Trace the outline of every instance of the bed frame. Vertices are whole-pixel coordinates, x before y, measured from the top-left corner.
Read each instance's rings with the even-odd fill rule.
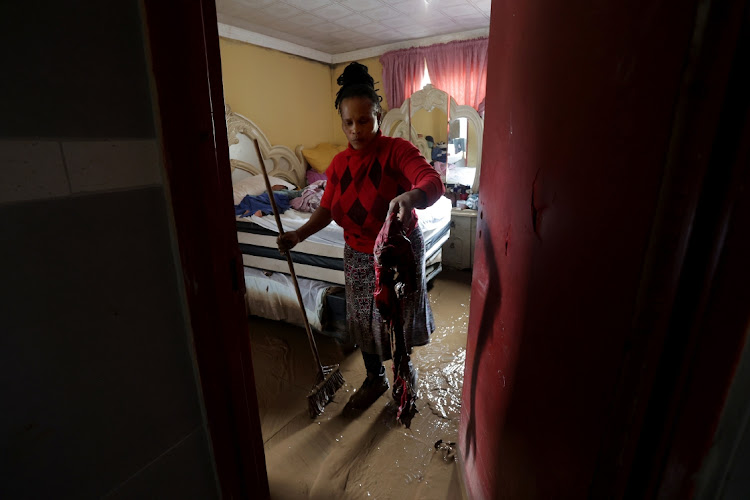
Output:
[[[306,183],[306,173],[307,165],[302,153],[303,146],[297,146],[294,152],[288,146],[278,145],[273,146],[258,125],[248,118],[232,111],[229,106],[225,104],[225,115],[227,126],[230,162],[233,181],[247,175],[261,175],[260,165],[251,139],[257,139],[269,174],[283,179],[299,187],[304,187]]]

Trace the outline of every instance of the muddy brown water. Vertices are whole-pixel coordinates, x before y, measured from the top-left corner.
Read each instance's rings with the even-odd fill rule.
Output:
[[[273,499],[452,499],[461,498],[457,465],[445,449],[435,450],[436,441],[457,442],[469,307],[470,272],[444,271],[435,280],[429,294],[436,325],[430,344],[415,349],[411,358],[419,371],[419,411],[409,430],[396,424],[396,408],[388,391],[369,409],[357,415],[343,415],[342,411],[348,399],[366,376],[360,350],[347,351],[331,338],[315,335],[322,361],[325,365],[338,363],[346,382],[319,418],[311,419],[307,413],[307,395],[314,381],[315,370],[304,329],[285,323],[250,317],[250,329],[253,358],[269,482]],[[386,370],[392,383],[391,363],[386,361]]]

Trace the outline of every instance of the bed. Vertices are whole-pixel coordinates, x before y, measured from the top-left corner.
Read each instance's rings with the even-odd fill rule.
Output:
[[[243,260],[249,314],[296,324],[303,324],[298,301],[289,276],[287,260],[278,251],[276,244],[278,232],[274,215],[237,217],[237,237]],[[312,329],[346,341],[343,255],[344,247],[343,230],[333,221],[329,226],[297,245],[291,253],[302,292],[308,319]],[[232,181],[235,186],[251,184],[261,181],[259,163],[252,140],[257,140],[273,184],[283,184],[289,188],[305,188],[308,165],[299,145],[294,151],[285,146],[272,145],[257,125],[249,119],[234,112],[227,106],[226,113]],[[451,202],[443,196],[436,204],[424,210],[418,210],[419,225],[425,237],[426,275],[429,283],[442,269],[442,245],[450,238]],[[312,214],[289,208],[280,216],[285,231],[298,229]],[[235,189],[235,204],[246,191]]]

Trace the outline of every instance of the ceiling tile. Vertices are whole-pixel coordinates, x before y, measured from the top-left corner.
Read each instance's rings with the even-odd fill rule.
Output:
[[[321,8],[315,11],[315,14],[321,17],[325,18],[329,20],[334,20],[351,14],[355,11],[346,8],[338,4],[332,4]]]
[[[397,29],[414,24],[414,20],[406,17],[400,17],[398,18],[389,19],[381,21],[381,25],[382,24],[388,27]]]
[[[324,6],[332,4],[331,0],[284,0],[284,2],[293,6],[300,9],[307,11],[314,11]]]
[[[456,23],[468,29],[476,29],[482,27],[486,24],[487,19],[483,16],[475,16],[459,16],[452,18]]]
[[[379,39],[377,38],[363,36],[359,36],[357,41],[357,45],[359,45],[362,47],[368,47],[379,44]]]
[[[310,31],[318,33],[328,33],[340,30],[341,27],[333,23],[328,22],[308,27]]]
[[[369,35],[371,36],[375,34],[383,31],[389,28],[381,24],[375,23],[368,24],[357,27],[357,31],[365,35]]]
[[[489,14],[491,10],[491,0],[472,0],[472,3],[478,8],[485,13]]]
[[[440,10],[451,17],[461,16],[476,15],[481,15],[480,11],[472,5],[467,3],[462,4],[464,5],[441,7]]]
[[[356,11],[366,10],[381,7],[384,5],[380,0],[338,0],[340,4],[348,7]]]
[[[458,27],[456,22],[448,18],[444,18],[442,19],[436,20],[430,25],[435,29],[436,33],[434,34],[443,34],[457,31],[461,31],[454,28]]]
[[[416,28],[412,27],[410,28],[395,30],[401,33],[405,37],[414,39],[419,38],[423,38],[436,35],[433,29],[423,28]]]
[[[305,13],[291,18],[289,21],[295,24],[295,25],[307,27],[312,26],[326,22],[326,20],[312,14]]]
[[[292,6],[281,2],[275,2],[262,9],[261,13],[262,12],[272,15],[278,18],[288,18],[292,16],[301,14],[303,11]]]
[[[349,30],[344,29],[336,32],[331,33],[330,36],[333,40],[349,42],[348,41],[356,39],[358,35],[355,31]]]
[[[389,43],[406,39],[406,38],[402,33],[395,29],[391,29],[383,32],[378,35],[383,41],[385,43]]]
[[[264,12],[260,10],[254,10],[249,12],[244,10],[242,13],[235,16],[236,18],[241,19],[256,25],[264,25],[272,23],[278,21],[279,18],[270,14]]]
[[[415,17],[419,14],[426,12],[429,8],[429,5],[424,2],[424,0],[403,0],[397,4],[393,4],[393,7],[403,12],[412,13]]]
[[[438,10],[430,10],[425,13],[420,15],[420,19],[424,22],[423,23],[428,25],[440,20],[448,19],[446,15]]]
[[[233,17],[237,15],[241,15],[243,11],[247,10],[247,6],[245,6],[229,0],[226,0],[222,3],[217,2],[217,16]]]
[[[285,20],[278,20],[274,22],[269,24],[268,23],[268,27],[283,33],[290,35],[294,34],[295,30],[298,30],[299,28],[291,24]]]
[[[363,25],[370,24],[372,20],[364,16],[357,14],[353,14],[348,16],[335,20],[335,23],[344,27],[349,28],[355,27]]]
[[[413,39],[460,32],[489,26],[489,14],[492,0],[398,0],[217,0],[217,12],[220,22],[333,54]]]
[[[449,6],[466,5],[468,1],[464,0],[429,0],[429,5],[432,6],[445,7]]]
[[[380,8],[362,11],[362,14],[374,20],[379,21],[385,19],[389,19],[403,16],[403,14],[395,9],[388,6],[384,6]]]
[[[274,2],[276,0],[236,0],[230,3],[247,7],[261,7],[266,6]]]

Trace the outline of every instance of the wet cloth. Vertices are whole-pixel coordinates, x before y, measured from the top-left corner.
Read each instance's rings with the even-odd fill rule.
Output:
[[[274,213],[269,197],[267,193],[263,193],[255,196],[246,195],[239,204],[235,206],[235,215],[244,217],[250,216],[259,211],[265,215]],[[288,196],[274,192],[274,198],[280,214],[285,212],[289,207],[289,200]]]
[[[325,189],[326,180],[320,180],[309,185],[302,190],[299,197],[297,197],[290,202],[291,209],[292,208],[299,211],[312,213],[318,208]]]
[[[395,213],[390,213],[375,242],[374,251],[376,286],[374,296],[374,300],[383,322],[382,328],[389,334],[393,363],[394,395],[398,395],[397,421],[408,428],[416,411],[417,390],[415,373],[410,360],[410,350],[406,346],[403,326],[403,312],[409,305],[405,300],[411,290],[415,288],[415,262],[411,243],[402,224]]]
[[[375,283],[375,268],[374,255],[357,251],[346,244],[344,251],[344,266],[346,289],[347,322],[351,340],[358,344],[363,352],[379,355],[382,360],[391,359],[390,339],[387,332],[382,327],[382,318],[374,303]],[[404,337],[408,351],[413,347],[427,344],[434,329],[434,322],[426,291],[424,252],[424,242],[421,230],[417,226],[409,236],[413,253],[415,276],[415,289],[406,296],[403,311]]]
[[[356,150],[351,147],[336,155],[326,173],[328,180],[320,205],[330,210],[333,220],[344,229],[344,237],[347,245],[360,252],[372,253],[375,241],[387,215],[390,201],[398,195],[417,187],[426,194],[426,205],[430,206],[441,197],[445,189],[439,175],[429,164],[414,145],[404,139],[384,136],[379,133],[364,149]],[[412,213],[409,231],[417,224],[416,214]]]

